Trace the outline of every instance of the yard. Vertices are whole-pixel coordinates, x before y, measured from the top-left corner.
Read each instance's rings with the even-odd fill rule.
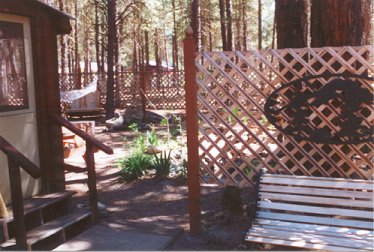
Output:
[[[163,139],[172,150],[171,154],[173,167],[170,174],[167,178],[157,178],[152,170],[146,175],[132,181],[126,182],[120,179],[120,170],[115,164],[115,160],[129,154],[132,150],[129,146],[133,146],[141,134],[146,135],[146,132],[141,133],[130,130],[122,131],[105,131],[103,126],[96,127],[95,137],[114,149],[114,155],[109,156],[101,152],[96,153],[97,186],[99,194],[99,201],[106,206],[106,213],[100,221],[105,222],[109,219],[139,230],[156,230],[161,233],[173,229],[178,228],[186,231],[168,248],[172,250],[240,250],[245,248],[242,244],[244,234],[250,223],[249,209],[245,209],[252,199],[252,189],[241,189],[244,210],[239,214],[232,214],[227,210],[223,209],[221,202],[223,189],[212,185],[203,185],[201,192],[203,235],[195,237],[189,235],[188,197],[188,190],[185,178],[175,171],[179,169],[182,164],[186,139],[184,122],[182,122],[183,134],[172,140],[167,141],[167,130],[165,126],[156,125],[155,132],[161,143]],[[81,206],[87,203],[87,187],[85,183],[86,175],[66,172],[67,189],[77,191],[75,198],[76,205]],[[84,160],[78,154],[66,159],[67,163],[84,166]]]

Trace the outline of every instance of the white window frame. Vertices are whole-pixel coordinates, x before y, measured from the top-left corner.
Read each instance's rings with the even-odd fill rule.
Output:
[[[24,39],[25,61],[26,74],[27,84],[28,108],[24,109],[14,110],[10,111],[0,112],[0,117],[7,116],[31,113],[35,112],[35,97],[34,80],[33,63],[32,50],[31,33],[30,22],[30,18],[23,16],[13,15],[2,13],[0,13],[0,21],[4,21],[22,24],[23,25]]]

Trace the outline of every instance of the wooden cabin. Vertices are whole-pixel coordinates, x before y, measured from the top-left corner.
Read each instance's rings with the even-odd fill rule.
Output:
[[[42,204],[38,203],[30,204],[30,198],[48,198],[42,202],[50,201],[47,205],[51,208],[50,212],[55,212],[65,207],[71,194],[65,192],[65,182],[62,140],[62,126],[69,128],[90,143],[86,153],[89,174],[92,178],[89,182],[91,200],[95,201],[96,193],[96,183],[94,179],[94,164],[92,152],[90,148],[94,146],[101,148],[109,154],[112,150],[76,129],[61,117],[58,71],[57,35],[68,34],[71,30],[70,21],[72,17],[37,0],[0,0],[0,174],[0,200],[8,206],[9,215],[0,217],[0,224],[3,223],[3,228],[0,232],[0,244],[6,240],[10,241],[13,236],[19,249],[30,249],[35,245],[26,240],[27,230],[36,228],[34,224],[30,226],[27,222],[27,217],[30,213],[41,212],[33,215],[41,217],[40,223],[46,222],[43,215],[49,211],[31,208]],[[94,215],[97,220],[97,202],[92,204]],[[52,205],[60,199],[64,202],[52,209]],[[13,227],[8,229],[7,224],[14,222]],[[2,209],[3,216],[6,210]],[[36,246],[37,249],[46,249]]]

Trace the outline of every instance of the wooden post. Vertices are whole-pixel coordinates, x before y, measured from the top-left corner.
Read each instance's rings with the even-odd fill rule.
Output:
[[[15,235],[16,245],[18,250],[27,250],[26,232],[25,223],[24,212],[23,197],[22,188],[22,184],[19,165],[8,157],[8,164],[10,183],[11,196],[12,200],[13,217],[14,217]]]
[[[200,165],[198,149],[198,125],[197,102],[196,68],[194,63],[195,57],[195,43],[192,28],[190,27],[185,31],[186,37],[184,40],[184,57],[185,79],[186,104],[187,136],[188,160],[188,178],[189,200],[190,228],[191,235],[199,235],[201,232],[200,200],[199,170]]]
[[[143,123],[146,123],[147,119],[146,108],[146,72],[144,62],[142,62],[141,69],[141,82],[140,80],[141,88],[141,97],[142,111],[143,115],[142,119]]]
[[[96,174],[95,167],[94,152],[93,147],[87,140],[86,142],[86,149],[85,158],[87,167],[88,179],[88,183],[90,204],[90,208],[92,212],[92,219],[93,223],[97,223],[99,218],[98,201],[96,182]]]

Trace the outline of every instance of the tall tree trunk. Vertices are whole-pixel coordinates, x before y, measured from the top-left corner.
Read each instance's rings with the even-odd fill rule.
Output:
[[[172,40],[173,50],[172,48],[173,54],[172,52],[173,58],[173,62],[175,70],[178,70],[179,66],[178,61],[178,52],[177,35],[177,30],[176,13],[176,9],[175,0],[172,0],[173,18],[173,33]]]
[[[116,0],[107,0],[108,14],[108,34],[107,57],[107,68],[108,66],[107,75],[107,80],[106,103],[106,120],[114,117],[115,106],[114,97],[114,52],[115,48],[116,30]]]
[[[262,48],[262,0],[258,0],[258,49],[261,50]]]
[[[105,67],[107,60],[105,52],[106,52],[106,39],[108,36],[108,34],[106,34],[107,36],[102,35],[101,38],[101,47],[100,45],[101,51],[100,49],[101,57],[101,62],[100,64],[101,68],[100,72],[103,73],[108,70]],[[105,27],[104,22],[102,22],[101,26],[101,30],[103,31],[108,30]]]
[[[67,42],[68,54],[67,52],[68,68],[68,73],[71,74],[73,73],[73,61],[72,57],[73,59],[71,52],[72,52],[71,47],[70,39],[68,39]]]
[[[242,11],[242,5],[241,7],[242,1],[238,0],[236,0],[236,6],[237,4],[236,13],[236,17],[235,21],[236,25],[236,34],[237,32],[235,48],[240,51],[242,50],[241,41],[242,43],[242,33],[241,29]]]
[[[192,0],[192,27],[194,32],[196,49],[198,51],[202,50],[201,49],[201,35],[202,37],[201,30],[201,1],[199,0]]]
[[[146,68],[150,67],[149,66],[150,55],[149,48],[149,40],[148,31],[145,31],[144,34],[145,52],[145,56]]]
[[[134,28],[132,36],[133,40],[133,54],[132,65],[132,69],[135,73],[136,72],[139,70],[138,67],[138,63],[137,46],[136,35],[136,31]]]
[[[246,0],[242,0],[242,16],[243,32],[243,40],[242,42],[243,46],[243,50],[246,51],[247,49],[247,17]]]
[[[232,20],[232,0],[226,0],[226,8],[227,26],[227,50],[229,51],[233,51],[233,37]]]
[[[79,41],[78,38],[78,23],[79,17],[78,6],[78,2],[76,1],[74,5],[74,10],[76,18],[75,22],[74,31],[74,39],[75,45],[74,49],[75,55],[75,65],[74,70],[76,75],[77,73],[76,89],[81,89],[82,85],[81,81],[81,77],[80,58],[78,48]]]
[[[164,27],[163,34],[164,53],[166,66],[169,67],[169,61],[167,47],[166,29],[165,25]]]
[[[159,43],[158,32],[157,28],[155,28],[154,37],[154,50],[156,65],[157,71],[160,71],[161,63],[159,51]]]
[[[100,51],[99,34],[99,22],[98,3],[99,5],[98,0],[94,0],[95,14],[95,22],[94,26],[95,38],[95,52],[97,68],[97,70],[99,73],[101,69],[100,60]]]
[[[301,48],[307,46],[307,4],[307,0],[275,0],[275,19],[276,23],[277,43],[277,48]]]
[[[60,58],[60,69],[61,74],[64,74],[66,71],[66,47],[65,36],[61,35],[60,36],[60,53],[61,51]],[[59,9],[62,11],[64,11],[64,7],[63,0],[59,0]]]
[[[225,0],[219,0],[220,19],[221,34],[222,44],[223,51],[227,51],[227,42],[226,29],[226,25],[225,4]]]
[[[346,46],[344,45],[358,46],[366,44],[369,44],[371,23],[371,0],[312,0],[311,15],[311,47],[334,46]]]

